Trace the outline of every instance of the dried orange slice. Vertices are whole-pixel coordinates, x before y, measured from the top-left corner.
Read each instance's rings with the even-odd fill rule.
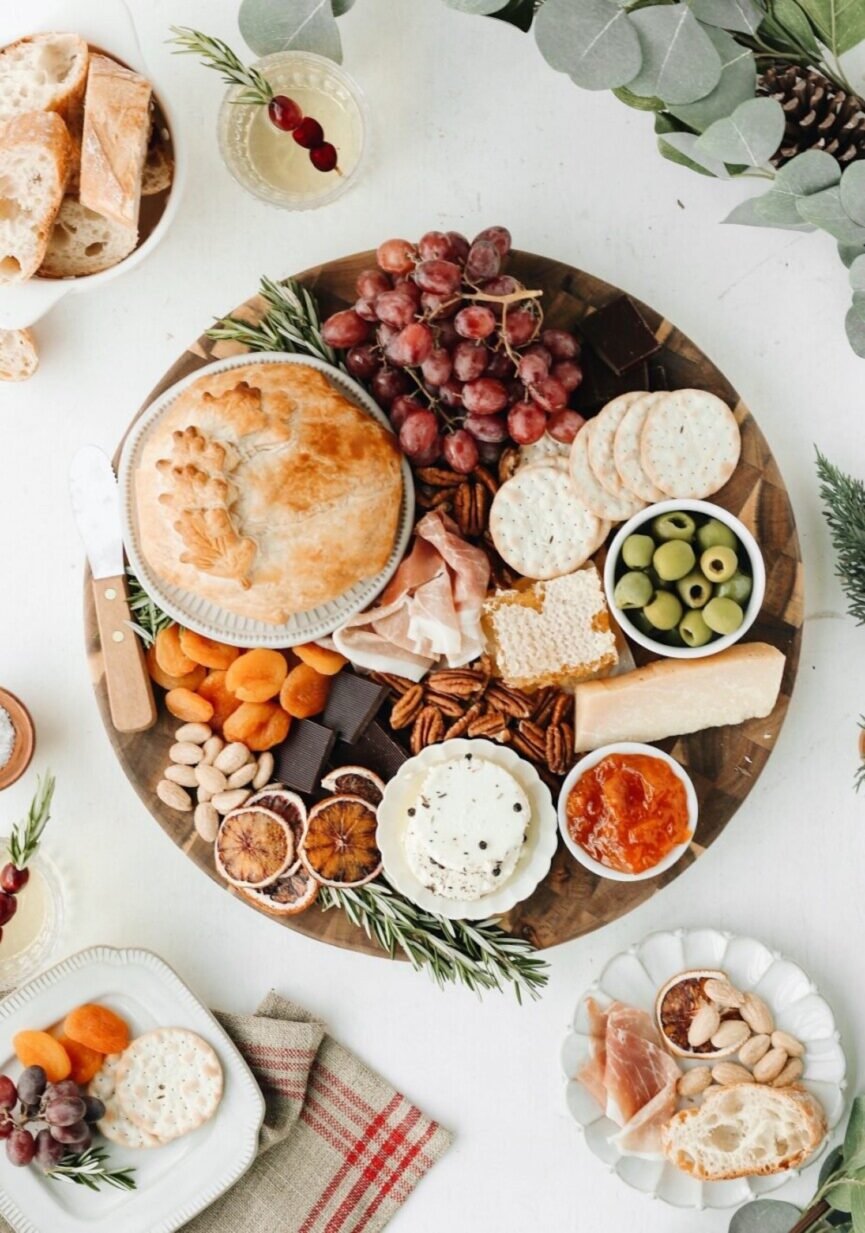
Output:
[[[329,771],[321,780],[321,787],[335,794],[347,794],[361,797],[375,807],[382,801],[386,785],[377,774],[365,767],[353,765],[347,765]]]
[[[245,809],[256,807],[271,811],[281,818],[291,829],[295,843],[295,850],[293,862],[281,877],[286,877],[295,872],[300,865],[299,849],[307,826],[307,809],[301,797],[294,792],[278,785],[272,785],[260,791],[246,801],[243,807]]]
[[[287,870],[295,856],[295,842],[291,829],[281,817],[271,811],[257,807],[238,809],[224,818],[215,842],[215,863],[218,871],[230,884],[240,887],[260,888],[274,881]]]
[[[282,876],[269,886],[261,889],[243,889],[242,894],[256,905],[273,914],[283,916],[293,916],[302,913],[316,901],[321,884],[301,865],[293,872]]]
[[[353,794],[328,797],[314,806],[310,811],[306,830],[300,849],[301,860],[311,874],[325,885],[350,887],[364,884],[377,876],[381,869],[381,856],[376,843],[376,809],[367,801]]]

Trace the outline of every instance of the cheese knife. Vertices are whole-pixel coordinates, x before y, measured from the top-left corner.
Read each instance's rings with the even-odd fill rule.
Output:
[[[110,713],[114,727],[121,732],[138,732],[150,727],[156,722],[156,709],[139,637],[132,630],[125,575],[118,486],[111,463],[106,454],[95,445],[81,447],[71,462],[69,477],[73,511],[86,551],[92,575],[91,583],[103,656]]]

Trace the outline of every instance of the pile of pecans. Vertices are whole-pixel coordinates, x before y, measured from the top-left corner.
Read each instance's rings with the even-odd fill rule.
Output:
[[[418,468],[415,472],[417,504],[421,510],[439,509],[453,518],[464,538],[474,543],[484,551],[489,559],[494,583],[498,588],[511,588],[520,576],[508,568],[497,552],[489,532],[489,515],[493,499],[500,485],[498,479],[484,466],[478,464],[470,474],[464,475],[440,466]]]
[[[410,730],[409,744],[414,756],[427,746],[458,737],[485,738],[509,745],[526,758],[558,777],[570,770],[574,757],[573,697],[554,688],[543,689],[531,695],[510,687],[493,676],[490,662],[484,657],[468,668],[432,670],[419,684],[393,674],[372,674],[373,679],[391,689],[397,696],[388,721],[395,731]]]

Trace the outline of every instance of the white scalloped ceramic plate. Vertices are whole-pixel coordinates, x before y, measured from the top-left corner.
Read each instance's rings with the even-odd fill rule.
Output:
[[[341,394],[388,429],[392,429],[388,418],[366,391],[341,370],[314,357],[288,353],[255,353],[229,357],[202,367],[161,394],[133,426],[123,445],[118,477],[120,491],[123,540],[129,562],[146,591],[177,622],[205,636],[241,647],[269,647],[278,649],[324,637],[373,602],[387,584],[403,558],[412,532],[414,511],[414,484],[407,459],[401,461],[403,488],[399,521],[394,546],[385,568],[371,578],[364,579],[335,600],[294,616],[281,625],[240,617],[183,588],[169,585],[155,576],[139,549],[133,478],[143,445],[152,427],[186,388],[201,378],[252,363],[301,363],[322,372]]]
[[[566,1102],[570,1113],[583,1129],[589,1149],[630,1187],[680,1208],[729,1208],[777,1189],[798,1175],[798,1170],[768,1177],[704,1183],[684,1173],[668,1162],[622,1155],[607,1139],[619,1128],[605,1116],[581,1082],[574,1077],[590,1051],[585,1003],[590,994],[603,1004],[616,999],[653,1013],[657,990],[677,973],[694,968],[723,969],[739,989],[756,991],[769,1005],[778,1027],[790,1032],[806,1045],[804,1084],[823,1104],[830,1130],[840,1121],[846,1102],[846,1060],[832,1011],[802,968],[755,940],[706,929],[651,933],[643,942],[616,956],[606,965],[598,981],[580,999],[560,1056],[567,1079]],[[806,1168],[822,1154],[823,1146]]]
[[[159,1233],[174,1233],[233,1186],[254,1162],[265,1102],[249,1067],[219,1023],[161,958],[146,950],[94,947],[69,957],[0,1002],[0,1073],[18,1074],[20,1067],[12,1055],[11,1040],[18,1030],[55,1025],[74,1007],[90,1000],[107,1004],[128,1021],[135,1036],[156,1027],[185,1027],[198,1033],[215,1048],[223,1068],[225,1080],[223,1099],[215,1117],[197,1131],[159,1149],[134,1151],[107,1144],[112,1165],[135,1167],[137,1189],[130,1192],[106,1189],[96,1194],[86,1188],[49,1181],[35,1168],[16,1168],[0,1157],[0,1213],[17,1233]]]
[[[481,739],[455,739],[424,748],[420,754],[404,763],[395,777],[388,782],[378,813],[377,843],[382,854],[385,873],[395,888],[420,907],[449,919],[482,919],[503,914],[529,897],[548,872],[558,843],[557,815],[548,789],[531,764],[505,746]],[[532,814],[525,844],[514,873],[500,889],[475,901],[460,901],[439,896],[423,885],[415,876],[406,859],[404,842],[408,807],[416,797],[421,781],[430,766],[459,757],[469,752],[492,761],[511,773],[529,797]]]

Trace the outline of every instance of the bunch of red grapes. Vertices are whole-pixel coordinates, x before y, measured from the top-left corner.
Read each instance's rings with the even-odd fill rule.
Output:
[[[69,1154],[82,1152],[90,1146],[92,1139],[92,1127],[106,1113],[104,1104],[84,1091],[71,1079],[54,1084],[48,1082],[44,1068],[31,1065],[23,1071],[16,1085],[10,1077],[0,1074],[0,1140],[6,1140],[6,1156],[13,1165],[23,1167],[34,1162],[48,1173]]]
[[[377,266],[358,275],[355,307],[335,313],[324,322],[321,335],[330,346],[346,351],[344,362],[350,374],[364,383],[388,413],[404,453],[415,465],[430,466],[443,458],[454,471],[469,474],[479,462],[494,463],[508,441],[527,446],[548,433],[560,442],[571,443],[584,421],[567,403],[581,382],[580,344],[572,332],[544,328],[539,294],[501,270],[512,244],[508,229],[497,226],[484,229],[471,243],[459,232],[428,231],[415,246],[405,239],[388,239],[377,249]]]

